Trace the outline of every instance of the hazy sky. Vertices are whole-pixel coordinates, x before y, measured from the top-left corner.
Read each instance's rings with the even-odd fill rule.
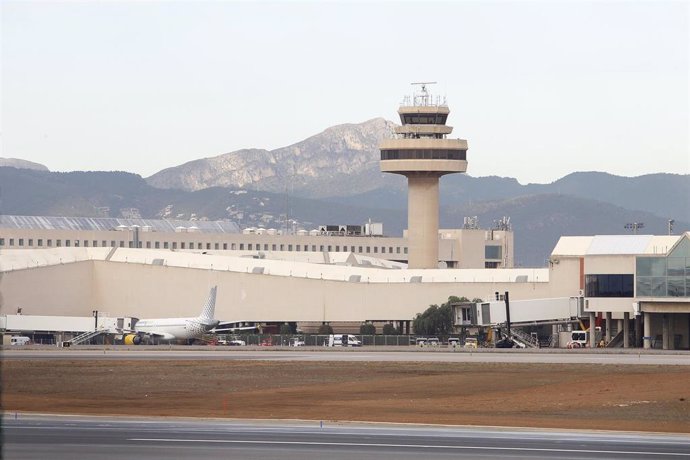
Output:
[[[412,81],[438,80],[436,92],[448,97],[454,136],[469,140],[468,173],[474,176],[498,175],[516,177],[522,182],[549,182],[573,171],[596,170],[631,176],[655,172],[690,173],[689,118],[689,7],[687,1],[457,2],[303,2],[54,2],[1,1],[2,29],[1,157],[14,157],[43,163],[52,170],[126,170],[147,176],[163,168],[249,147],[272,149],[289,145],[339,123],[356,123],[377,117],[398,121],[396,110]]]

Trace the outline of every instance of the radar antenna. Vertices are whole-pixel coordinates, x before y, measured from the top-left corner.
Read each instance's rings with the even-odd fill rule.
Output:
[[[413,98],[414,98],[413,102],[415,106],[426,106],[431,105],[432,101],[431,93],[427,89],[427,85],[437,84],[437,82],[427,82],[414,82],[410,85],[421,87],[419,91],[414,93]]]

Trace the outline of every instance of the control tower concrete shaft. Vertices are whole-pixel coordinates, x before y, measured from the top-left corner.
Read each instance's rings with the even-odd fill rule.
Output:
[[[466,171],[467,165],[466,157],[467,141],[460,139],[447,139],[453,128],[445,125],[450,110],[445,102],[433,97],[426,88],[429,83],[412,84],[421,86],[421,90],[413,94],[412,98],[406,97],[398,111],[403,126],[395,128],[395,138],[383,140],[380,146],[381,158],[380,165],[381,171],[405,175],[408,179],[408,268],[438,268],[439,179],[442,175]]]

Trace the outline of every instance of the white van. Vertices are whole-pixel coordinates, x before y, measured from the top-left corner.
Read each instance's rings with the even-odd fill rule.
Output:
[[[350,346],[354,347],[358,347],[363,346],[361,342],[356,336],[349,334],[337,334],[328,336],[327,346],[331,347]]]
[[[10,345],[14,346],[17,345],[26,345],[30,343],[30,338],[25,336],[12,336],[11,338]]]

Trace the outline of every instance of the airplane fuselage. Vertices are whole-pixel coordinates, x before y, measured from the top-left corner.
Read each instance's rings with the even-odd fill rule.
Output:
[[[208,298],[199,316],[195,317],[162,318],[154,319],[145,319],[137,321],[134,326],[134,334],[129,334],[125,337],[125,342],[130,341],[134,344],[140,343],[142,336],[154,337],[154,339],[171,340],[201,338],[203,334],[219,324],[214,318],[215,305],[217,288],[215,285],[210,291]]]
[[[212,328],[213,324],[205,324],[199,321],[199,318],[161,318],[159,319],[146,319],[138,321],[135,326],[135,332],[158,337],[165,340],[169,340],[199,338],[208,330]]]

